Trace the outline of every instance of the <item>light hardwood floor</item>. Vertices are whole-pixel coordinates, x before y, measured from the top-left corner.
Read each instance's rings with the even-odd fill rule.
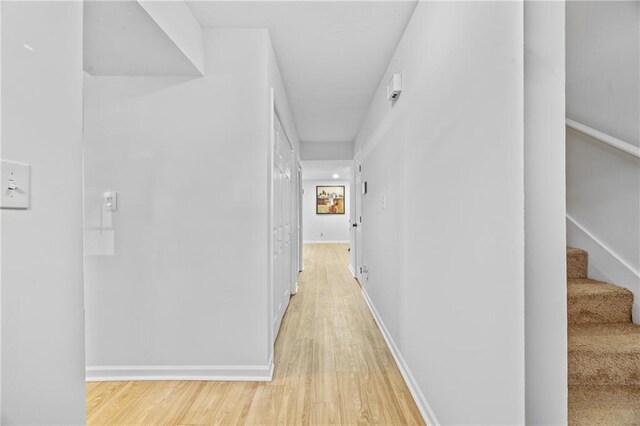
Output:
[[[311,244],[304,248],[305,271],[301,274],[299,292],[292,298],[276,342],[274,378],[272,382],[199,382],[195,381],[137,382],[104,382],[87,384],[87,424],[151,425],[166,424],[184,425],[289,424],[382,424],[389,425],[424,424],[417,408],[355,281],[348,270],[348,244]]]

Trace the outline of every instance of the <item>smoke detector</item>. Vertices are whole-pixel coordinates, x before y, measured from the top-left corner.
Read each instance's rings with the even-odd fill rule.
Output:
[[[399,97],[402,90],[402,75],[396,72],[391,78],[388,84],[387,89],[387,99],[393,102]]]

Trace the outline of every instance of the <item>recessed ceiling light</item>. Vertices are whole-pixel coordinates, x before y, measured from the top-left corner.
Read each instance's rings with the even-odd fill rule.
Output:
[[[340,177],[339,174],[334,174],[332,175],[333,179],[338,179]]]

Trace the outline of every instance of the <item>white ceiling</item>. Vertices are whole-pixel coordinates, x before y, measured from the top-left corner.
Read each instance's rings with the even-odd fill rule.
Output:
[[[200,75],[198,70],[186,57],[169,37],[137,2],[138,1],[84,1],[83,65],[85,71],[92,75],[126,75],[137,76],[160,75],[173,75],[196,76]]]
[[[189,6],[203,27],[263,27],[269,30],[291,104],[297,131],[302,142],[350,142],[354,140],[363,117],[410,18],[417,1],[394,1],[188,1]]]
[[[303,180],[349,180],[351,175],[351,166],[354,161],[348,160],[312,160],[310,161],[302,161],[302,176]],[[334,173],[338,175],[338,179],[333,177]]]

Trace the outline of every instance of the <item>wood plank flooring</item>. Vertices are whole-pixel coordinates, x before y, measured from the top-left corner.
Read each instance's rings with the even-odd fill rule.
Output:
[[[292,298],[276,342],[274,378],[272,382],[208,382],[188,381],[140,382],[96,382],[87,384],[87,420],[89,425],[152,425],[169,424],[173,425],[300,424],[330,425],[337,424],[380,424],[389,425],[424,424],[419,412],[355,281],[348,270],[348,244],[311,244],[304,247],[305,272],[301,273],[298,293]]]

